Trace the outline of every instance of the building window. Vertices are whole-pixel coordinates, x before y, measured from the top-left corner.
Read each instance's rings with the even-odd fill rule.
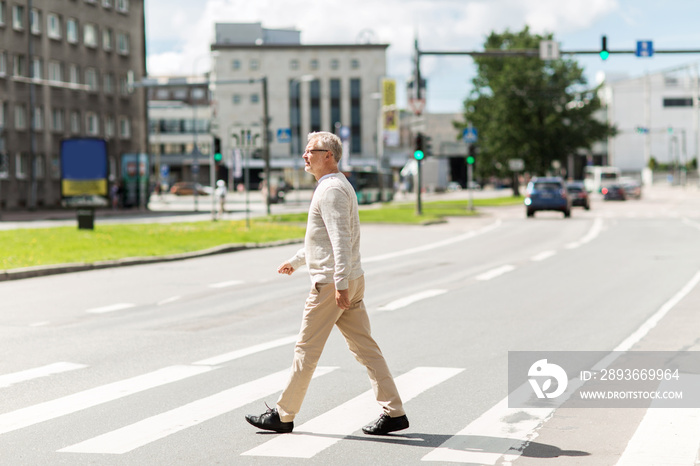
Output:
[[[13,16],[12,14],[13,28],[16,30],[23,30],[25,25],[24,12],[24,6],[18,5],[13,5]]]
[[[15,129],[19,130],[23,130],[27,128],[27,124],[26,111],[25,107],[21,105],[15,105],[14,119]]]
[[[43,155],[39,154],[38,153],[35,157],[35,175],[37,179],[43,179],[45,176],[45,159]]]
[[[104,127],[105,138],[110,138],[114,137],[115,133],[115,121],[113,117],[111,116],[107,116],[106,118],[105,116]]]
[[[691,96],[686,98],[663,98],[663,108],[676,107],[674,108],[683,107],[693,107],[693,100]]]
[[[32,9],[30,16],[30,29],[32,34],[39,35],[41,32],[41,16],[40,12],[36,9]]]
[[[7,53],[4,51],[0,51],[0,77],[3,77],[7,75]]]
[[[339,68],[339,60],[337,59],[332,59],[330,63],[330,68],[333,70],[338,70]]]
[[[5,121],[6,115],[5,106],[6,104],[4,102],[0,101],[0,131],[5,125]]]
[[[102,2],[103,8],[112,8],[113,3],[112,0],[103,0]]]
[[[299,60],[295,59],[291,59],[293,60],[290,60],[290,70],[298,70],[299,68]]]
[[[58,15],[50,12],[47,16],[47,34],[49,38],[54,39],[61,39],[61,26],[60,19]]]
[[[162,100],[168,100],[170,95],[170,91],[167,89],[159,89],[156,91],[156,95],[157,99]]]
[[[259,60],[257,59],[251,59],[250,62],[250,70],[253,71],[258,70],[259,68]]]
[[[86,47],[96,48],[98,44],[97,39],[97,29],[95,25],[90,23],[84,24],[84,31],[83,42]]]
[[[255,93],[253,94],[251,94],[250,98],[251,104],[258,104],[260,99],[259,96],[259,94]]]
[[[242,101],[241,96],[240,94],[234,94],[232,97],[232,101],[234,105],[239,105],[241,102]]]
[[[26,76],[27,72],[26,57],[23,55],[14,55],[14,76]]]
[[[79,112],[75,110],[71,112],[70,116],[70,120],[71,132],[74,134],[79,134],[80,132],[80,116]]]
[[[313,70],[318,70],[319,66],[319,62],[318,59],[312,59],[310,62],[310,69]]]
[[[0,26],[6,25],[5,24],[5,14],[6,2],[4,1],[0,1]]]
[[[15,156],[15,174],[16,178],[24,179],[27,177],[28,165],[28,157],[26,153],[17,153]]]
[[[128,81],[126,76],[120,76],[119,79],[119,94],[123,96],[127,96],[129,94]]]
[[[330,125],[328,126],[332,129],[336,128],[336,124],[341,124],[341,83],[340,79],[330,79]]]
[[[58,61],[52,60],[48,62],[48,81],[61,82],[63,81],[63,76],[62,63]]]
[[[76,85],[80,84],[79,74],[79,68],[76,64],[73,64],[69,65],[69,82],[72,84],[76,84]]]
[[[44,119],[43,108],[41,107],[34,107],[34,111],[32,124],[32,128],[35,130],[43,130],[44,126]]]
[[[55,107],[52,111],[52,125],[51,130],[57,132],[64,132],[64,113],[63,109],[56,109]]]
[[[351,148],[351,153],[356,154],[360,154],[362,151],[362,134],[361,95],[361,79],[350,79],[350,86],[351,123],[350,127],[351,133],[351,140],[350,144]]]
[[[32,61],[32,73],[31,77],[39,79],[43,79],[43,71],[42,60],[39,58],[33,58]]]
[[[185,100],[187,97],[187,89],[177,89],[175,90],[174,91],[174,98],[177,100]]]
[[[114,75],[110,73],[105,73],[103,77],[103,92],[107,94],[113,94],[114,92]]]
[[[360,67],[360,63],[358,59],[352,59],[350,63],[351,70],[352,69],[359,69]]]
[[[235,60],[232,60],[232,70],[236,71],[241,69],[241,61],[237,59],[233,59]]]
[[[301,122],[300,109],[301,105],[300,98],[300,81],[297,79],[291,79],[289,82],[289,101],[290,115],[289,117],[292,140],[290,146],[291,154],[297,154],[301,152]]]
[[[117,0],[117,11],[124,13],[127,13],[129,9],[129,1],[127,0]]]
[[[91,136],[97,136],[99,133],[99,125],[98,118],[96,114],[92,112],[86,112],[86,133]]]
[[[72,43],[78,43],[78,27],[77,20],[72,18],[68,18],[66,22],[66,38],[67,42]]]
[[[51,178],[54,179],[60,179],[61,175],[60,170],[60,160],[58,155],[55,155],[51,156],[51,168],[50,166],[51,174]]]
[[[127,34],[123,33],[117,33],[117,50],[119,54],[125,55],[129,55],[129,39]]]
[[[195,88],[193,89],[192,90],[192,96],[191,94],[192,99],[197,100],[201,100],[205,98],[206,94],[204,89],[200,88]]]
[[[108,28],[104,28],[102,32],[102,37],[103,49],[106,51],[111,51],[112,49],[113,35],[112,29]]]
[[[128,117],[121,116],[120,118],[119,116],[119,132],[120,138],[125,139],[129,139],[131,136],[130,125],[130,121]]]
[[[317,78],[309,83],[310,99],[310,128],[312,132],[316,132],[321,131],[321,89],[320,82]]]
[[[9,156],[5,153],[0,153],[0,179],[5,179],[9,178],[10,167],[9,164]]]
[[[88,87],[88,91],[96,92],[98,89],[98,85],[97,70],[94,68],[85,68],[85,83]]]

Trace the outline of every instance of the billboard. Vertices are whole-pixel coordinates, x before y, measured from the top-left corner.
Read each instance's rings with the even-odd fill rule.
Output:
[[[92,138],[74,138],[62,140],[60,148],[61,170],[61,190],[62,204],[67,207],[95,207],[108,205],[108,167],[107,144],[104,139]]]

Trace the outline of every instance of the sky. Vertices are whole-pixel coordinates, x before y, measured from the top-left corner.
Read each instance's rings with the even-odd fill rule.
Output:
[[[552,33],[562,50],[600,50],[602,35],[606,35],[609,50],[634,50],[638,40],[651,40],[655,50],[700,50],[700,28],[696,25],[700,14],[700,3],[696,0],[342,0],[146,0],[147,66],[149,76],[160,76],[200,74],[209,70],[209,48],[214,36],[214,22],[260,22],[264,28],[294,28],[301,31],[301,44],[342,44],[366,41],[387,44],[387,76],[397,80],[398,105],[406,107],[405,83],[413,73],[412,57],[415,38],[423,51],[481,51],[486,37],[492,32],[520,31],[527,25],[534,34]],[[476,69],[470,56],[433,57],[421,57],[421,74],[427,81],[427,111],[433,113],[456,113],[462,111],[464,98],[469,94]],[[657,54],[649,58],[638,58],[633,55],[617,55],[613,53],[606,62],[597,55],[576,55],[572,57],[583,67],[590,86],[597,84],[601,75],[634,77],[700,62],[700,54]]]

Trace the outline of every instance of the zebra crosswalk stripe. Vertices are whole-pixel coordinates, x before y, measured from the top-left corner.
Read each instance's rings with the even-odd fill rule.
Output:
[[[229,389],[113,431],[71,446],[58,450],[58,452],[104,454],[123,454],[175,433],[236,409],[254,401],[279,391],[289,376],[289,368]],[[317,367],[313,377],[319,377],[334,371],[338,367]]]
[[[242,455],[255,456],[310,458],[339,441],[344,436],[350,435],[378,416],[379,410],[372,390],[370,390],[295,428],[296,433],[279,436],[243,453]],[[435,386],[462,372],[465,369],[455,368],[418,367],[396,378],[395,382],[405,403],[430,388]]]

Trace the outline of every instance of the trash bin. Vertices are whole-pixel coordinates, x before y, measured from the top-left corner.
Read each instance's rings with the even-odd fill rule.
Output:
[[[84,209],[77,209],[78,229],[87,229],[94,230],[94,209],[82,208]]]

